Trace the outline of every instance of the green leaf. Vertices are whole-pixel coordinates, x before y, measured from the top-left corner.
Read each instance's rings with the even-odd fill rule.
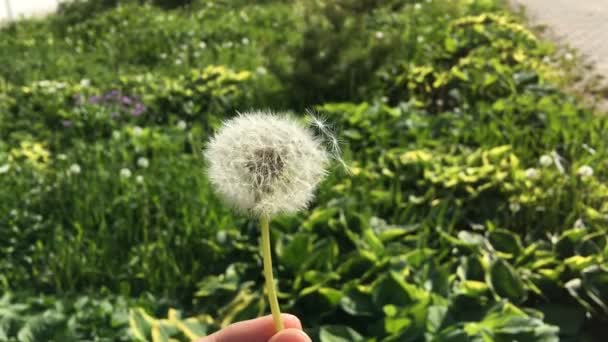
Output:
[[[489,233],[489,240],[493,247],[498,251],[509,254],[516,257],[520,254],[523,248],[519,236],[507,230],[500,229],[496,229]]]
[[[372,316],[378,311],[372,300],[371,295],[354,288],[346,293],[340,300],[340,304],[343,310],[349,314],[355,316]]]
[[[393,272],[389,272],[388,274],[381,277],[372,285],[372,298],[375,305],[382,307],[388,304],[403,306],[410,304],[413,300],[410,296],[406,284],[398,275]]]
[[[427,319],[427,330],[430,332],[438,332],[442,327],[446,318],[448,310],[448,306],[433,305],[428,308]]]
[[[329,326],[321,326],[319,334],[320,342],[351,342],[364,341],[364,338],[357,332],[349,327],[341,325],[333,325]]]
[[[294,235],[292,240],[282,249],[278,256],[281,265],[293,270],[298,270],[305,265],[305,260],[307,259],[312,248],[313,240],[313,236],[308,233],[301,232]]]
[[[490,268],[490,283],[496,294],[502,297],[507,298],[516,303],[523,302],[526,298],[526,292],[523,283],[514,269],[507,261],[500,259],[496,259],[492,264]]]
[[[538,308],[545,316],[544,321],[548,323],[560,327],[560,335],[564,337],[576,337],[581,332],[585,319],[585,311],[583,308],[559,303],[546,303],[539,306]]]

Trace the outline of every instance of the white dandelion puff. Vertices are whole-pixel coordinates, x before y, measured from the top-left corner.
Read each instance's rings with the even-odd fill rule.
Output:
[[[137,159],[137,165],[141,168],[148,168],[149,164],[149,160],[148,159],[144,157],[141,157]]]
[[[539,161],[540,165],[544,167],[548,167],[552,165],[553,163],[553,159],[551,156],[547,155],[542,155],[539,159]]]
[[[184,120],[180,120],[177,124],[177,128],[180,130],[186,130],[187,126],[187,124]]]
[[[145,183],[144,182],[144,177],[141,175],[137,175],[135,179],[136,183],[141,184]]]
[[[588,165],[584,165],[578,168],[580,169],[577,170],[577,174],[582,177],[589,177],[593,176],[594,172],[593,168]]]
[[[120,177],[125,179],[130,178],[132,174],[130,170],[127,168],[122,168],[120,171]]]
[[[208,164],[208,175],[218,194],[239,211],[259,216],[271,217],[277,214],[295,212],[306,207],[313,198],[315,189],[326,174],[330,156],[323,147],[322,142],[308,129],[290,116],[259,112],[244,113],[226,122],[210,141],[204,154]]]

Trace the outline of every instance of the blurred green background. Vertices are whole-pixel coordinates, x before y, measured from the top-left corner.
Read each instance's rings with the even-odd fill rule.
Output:
[[[608,207],[606,119],[565,90],[577,64],[525,26],[525,22],[500,0],[216,0],[101,0],[65,2],[53,16],[6,23],[0,30],[0,341],[187,341],[237,321],[269,313],[264,296],[256,223],[234,214],[215,197],[206,179],[200,149],[222,121],[249,109],[269,109],[300,114],[312,109],[336,126],[351,174],[336,168],[318,191],[318,198],[308,211],[271,222],[282,310],[298,315],[314,341],[601,341],[600,332],[608,320]]]

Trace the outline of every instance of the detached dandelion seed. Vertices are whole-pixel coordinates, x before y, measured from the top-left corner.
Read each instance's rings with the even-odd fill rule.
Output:
[[[264,271],[269,302],[277,331],[284,329],[280,313],[272,271],[269,225],[270,220],[274,215],[293,213],[303,209],[313,200],[315,189],[327,173],[331,154],[326,149],[323,141],[304,125],[290,116],[257,111],[243,114],[226,122],[210,141],[204,155],[208,165],[208,176],[217,193],[238,211],[259,219],[261,228],[261,250],[264,262]]]

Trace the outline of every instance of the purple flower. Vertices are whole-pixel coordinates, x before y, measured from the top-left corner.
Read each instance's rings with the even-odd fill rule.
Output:
[[[146,108],[142,103],[136,103],[135,106],[131,112],[132,116],[136,116],[135,117],[139,116],[145,112]]]
[[[99,104],[101,101],[101,96],[98,96],[97,95],[89,97],[89,103],[94,104]]]
[[[107,100],[115,100],[119,98],[120,96],[120,91],[116,90],[111,90],[111,91],[105,94],[104,97]]]
[[[121,98],[123,104],[126,105],[130,105],[133,101],[127,96],[122,96],[122,100]]]
[[[63,120],[62,123],[63,127],[67,128],[72,126],[73,122],[72,124],[72,121],[68,120]]]

